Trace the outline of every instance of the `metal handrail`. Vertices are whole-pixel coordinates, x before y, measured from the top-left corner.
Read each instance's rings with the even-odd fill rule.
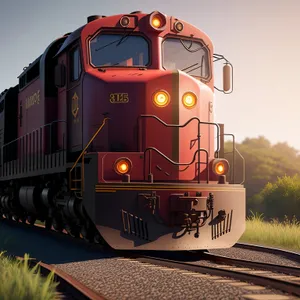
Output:
[[[154,115],[140,115],[138,119],[138,151],[140,152],[142,151],[141,130],[141,119],[144,118],[152,118],[156,120],[166,127],[181,128],[185,127],[186,126],[194,120],[198,121],[198,131],[197,136],[198,150],[203,149],[200,151],[196,151],[196,154],[198,154],[198,162],[200,165],[200,152],[206,150],[201,148],[200,143],[201,134],[200,132],[201,124],[207,125],[211,125],[216,126],[217,130],[217,149],[215,153],[216,153],[217,158],[219,157],[220,147],[220,139],[219,141],[220,133],[220,127],[217,123],[205,122],[201,122],[201,120],[197,117],[193,117],[187,121],[183,124],[168,124],[158,117]],[[200,184],[200,167],[199,165],[198,174],[198,181]],[[163,155],[166,158],[171,162],[173,162],[172,160]],[[188,165],[188,166],[194,162],[192,161],[189,165],[187,164],[182,164],[184,165]],[[208,168],[208,159],[207,161],[207,170]],[[180,165],[179,162],[175,163]],[[207,152],[207,156],[208,156],[208,152],[206,151]],[[158,151],[156,148],[155,149]]]
[[[52,128],[53,124],[64,123],[66,126],[66,120],[56,120],[49,123],[45,124],[11,141],[1,146],[1,162],[2,166],[4,163],[4,159],[8,158],[7,157],[6,152],[5,150],[16,142],[18,146],[18,142],[23,143],[25,139],[26,140],[28,136],[29,138],[36,133],[42,133],[41,139],[42,137],[42,140],[44,136],[42,130],[50,126],[50,140],[49,138],[50,146],[50,153],[52,150]],[[62,151],[66,149],[65,140],[65,133],[63,133],[62,137],[63,147]],[[27,146],[27,141],[26,144]]]
[[[18,138],[3,145],[2,148],[3,148],[14,142],[15,142],[39,130],[45,128],[43,127],[51,126],[55,123],[66,123],[66,121],[64,120],[56,120],[50,123],[45,124],[35,129],[28,133],[26,133],[26,134],[19,137]],[[51,130],[51,127],[50,128]]]
[[[154,115],[140,115],[138,119],[138,147],[140,152],[142,147],[141,148],[140,133],[140,122],[141,118],[151,118],[155,119],[165,126],[165,127],[169,127],[182,128],[188,125],[191,121],[196,120],[198,121],[198,133],[197,138],[201,139],[200,138],[200,125],[203,124],[208,125],[212,125],[216,126],[217,130],[217,135],[219,138],[220,134],[220,127],[217,123],[207,122],[201,122],[201,120],[197,117],[193,117],[183,124],[182,125],[178,124],[168,124],[158,117]],[[218,138],[217,141],[217,148],[216,152],[219,153],[220,149],[220,143]]]
[[[238,154],[242,160],[243,164],[243,179],[241,183],[239,184],[244,184],[246,176],[245,175],[246,172],[245,167],[245,160],[244,158],[237,148],[235,148],[235,150]]]
[[[233,174],[233,185],[235,182],[235,151],[239,155],[242,160],[243,164],[243,180],[238,184],[244,184],[245,180],[245,160],[241,153],[238,150],[235,145],[235,136],[232,134],[225,134],[225,133],[222,135],[226,136],[230,136],[232,137],[233,145],[232,157],[233,161],[232,163],[233,167],[232,166]],[[232,152],[227,152],[230,153]]]
[[[154,147],[149,147],[145,149],[144,153],[144,157],[146,157],[146,152],[151,151],[153,151],[152,150],[156,152],[172,164],[178,166],[189,166],[196,161],[196,154],[200,153],[202,151],[206,153],[206,160],[205,165],[208,166],[209,154],[207,150],[205,149],[197,149],[194,154],[192,161],[188,163],[183,163],[175,162],[168,157],[156,148]],[[200,164],[204,162],[198,161],[199,166],[198,177],[198,183],[200,183]],[[209,183],[209,169],[208,167],[206,168],[207,170],[207,183]],[[149,166],[148,164],[149,170],[150,175],[151,173],[151,161],[149,158]],[[144,171],[146,162],[144,158]],[[145,173],[144,175],[144,181],[145,179]]]
[[[71,172],[74,170],[78,163],[81,158],[84,157],[84,153],[85,154],[87,149],[93,141],[97,136],[104,126],[107,120],[111,119],[109,118],[104,118],[103,122],[94,134],[90,140],[82,151],[81,153],[73,165],[69,172],[69,185],[70,191],[72,187],[71,184]],[[81,194],[82,196],[83,188],[84,168],[80,169],[82,170],[81,179],[82,183],[81,188]],[[84,161],[83,162],[84,164]]]

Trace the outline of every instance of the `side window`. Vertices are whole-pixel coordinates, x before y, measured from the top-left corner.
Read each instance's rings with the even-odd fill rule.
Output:
[[[70,55],[70,79],[71,81],[75,81],[79,79],[81,72],[81,67],[80,54],[79,47],[75,47],[75,48],[71,50]]]

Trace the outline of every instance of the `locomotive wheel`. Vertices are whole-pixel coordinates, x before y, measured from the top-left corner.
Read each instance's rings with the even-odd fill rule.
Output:
[[[5,218],[8,220],[12,220],[12,216],[9,214],[4,214]]]
[[[60,232],[63,230],[63,226],[62,222],[58,217],[54,217],[52,220],[52,225],[55,231]]]
[[[20,217],[16,215],[15,216],[14,214],[13,219],[15,222],[19,222]]]
[[[27,220],[29,223],[29,224],[33,226],[35,224],[36,220],[36,218],[32,216],[28,216],[27,219]]]
[[[67,225],[65,229],[66,229],[67,233],[71,236],[75,238],[76,236],[76,238],[80,236],[80,230],[76,227],[78,226],[71,225]]]
[[[49,218],[48,217],[45,221],[45,227],[47,230],[51,230],[52,224],[52,220]]]
[[[83,237],[84,240],[88,242],[92,242],[94,239],[93,231],[86,226],[84,224],[81,228],[81,231],[80,232]]]
[[[99,244],[103,241],[102,240],[100,234],[97,232],[95,232],[94,237],[94,243]]]

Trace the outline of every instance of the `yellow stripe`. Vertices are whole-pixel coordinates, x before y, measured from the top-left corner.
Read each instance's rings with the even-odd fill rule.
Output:
[[[134,188],[138,188],[145,189],[143,188],[160,189],[166,189],[164,188],[171,189],[182,189],[209,190],[216,189],[214,190],[222,189],[226,190],[230,189],[235,190],[243,190],[245,189],[241,186],[235,187],[229,186],[228,188],[223,185],[221,186],[215,186],[213,187],[209,185],[208,184],[204,186],[178,185],[164,185],[144,184],[121,184],[123,185],[117,184],[107,184],[103,183],[105,184],[97,184],[96,183],[95,188],[107,189],[108,187],[109,189],[114,188],[118,189],[119,188],[127,188],[131,189]]]
[[[172,109],[172,124],[179,124],[179,72],[180,71],[176,70],[172,72],[172,93],[171,97]],[[179,128],[175,126],[172,130],[172,160],[176,162],[179,162]]]
[[[95,191],[98,192],[114,192],[122,190],[126,190],[128,191],[132,190],[151,191],[155,190],[166,191],[175,191],[173,190],[180,191],[198,191],[217,192],[223,191],[230,192],[244,192],[244,190],[242,189],[229,189],[231,188],[225,189],[221,189],[216,188],[212,189],[206,188],[207,189],[201,188],[175,188],[177,187],[171,188],[160,188],[150,187],[152,188],[147,187],[143,187],[139,188],[135,187],[129,187],[117,188],[115,187],[111,189],[107,187],[103,188],[95,188]]]

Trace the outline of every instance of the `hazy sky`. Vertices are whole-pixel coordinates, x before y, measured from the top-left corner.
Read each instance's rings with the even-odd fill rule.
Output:
[[[17,77],[25,67],[42,53],[51,41],[64,34],[74,30],[86,22],[87,16],[95,14],[108,15],[127,13],[138,10],[149,13],[154,10],[158,10],[168,15],[172,15],[184,20],[198,27],[209,35],[214,42],[215,52],[226,56],[234,66],[234,92],[227,96],[216,91],[216,117],[218,122],[224,122],[227,132],[234,133],[239,141],[247,137],[265,136],[273,143],[286,141],[295,148],[300,149],[300,97],[297,88],[300,82],[300,40],[299,36],[300,22],[300,0],[172,0],[161,1],[155,0],[129,0],[125,1],[117,0],[50,0],[0,0],[0,92],[6,88],[17,83]],[[218,79],[216,83],[220,82],[221,73],[217,72]]]

